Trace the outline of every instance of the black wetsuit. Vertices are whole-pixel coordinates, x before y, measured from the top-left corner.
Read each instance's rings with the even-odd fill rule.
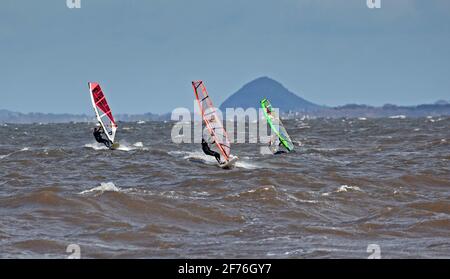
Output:
[[[202,140],[202,149],[205,154],[210,156],[214,156],[220,165],[222,163],[220,158],[220,154],[216,152],[211,150],[209,147],[207,142],[203,139]]]
[[[104,144],[106,147],[111,148],[111,144],[110,140],[106,139],[105,140],[102,136],[103,130],[100,128],[95,128],[93,134],[97,142]]]

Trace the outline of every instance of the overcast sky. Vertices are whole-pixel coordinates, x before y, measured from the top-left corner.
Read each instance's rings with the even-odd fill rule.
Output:
[[[66,0],[1,0],[0,8],[0,108],[24,112],[91,113],[87,81],[100,81],[114,111],[119,113],[168,112],[177,107],[193,107],[193,94],[190,82],[195,79],[203,79],[214,102],[218,105],[247,82],[261,76],[268,76],[275,79],[300,96],[315,103],[332,106],[350,103],[411,105],[434,102],[439,99],[450,100],[450,0],[381,0],[382,9],[368,9],[365,0],[123,0],[81,0],[81,9],[67,9]]]

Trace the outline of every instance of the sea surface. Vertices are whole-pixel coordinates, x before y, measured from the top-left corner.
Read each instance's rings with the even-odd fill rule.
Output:
[[[20,125],[14,124],[0,125],[0,258],[67,258],[79,249],[81,258],[365,258],[377,256],[384,258],[450,258],[450,117],[408,118],[399,117],[379,119],[322,119],[285,121],[285,126],[296,142],[295,152],[275,156],[261,152],[261,144],[232,144],[232,153],[241,157],[234,168],[228,171],[217,167],[213,158],[204,156],[199,144],[174,144],[171,139],[172,122],[121,123],[117,135],[121,148],[111,151],[94,142],[91,123],[76,124]]]

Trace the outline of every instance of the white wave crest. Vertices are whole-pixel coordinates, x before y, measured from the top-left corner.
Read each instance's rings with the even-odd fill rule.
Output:
[[[120,188],[116,187],[114,183],[112,182],[109,182],[105,183],[101,183],[101,185],[88,190],[83,191],[78,194],[80,194],[97,193],[102,194],[105,192],[119,192],[120,190]]]
[[[142,142],[137,142],[133,144],[129,144],[126,142],[119,142],[119,147],[115,150],[126,151],[132,151],[141,149],[143,150],[147,150],[144,146]]]
[[[29,148],[27,147],[23,148],[21,150],[15,151],[11,153],[3,155],[0,155],[0,160],[10,156],[19,152],[29,151]]]
[[[133,144],[133,146],[139,148],[143,148],[144,147],[142,142],[137,142]]]
[[[362,190],[359,187],[355,186],[341,185],[337,191],[335,192],[348,192],[349,190],[360,191]]]
[[[209,156],[199,151],[190,152],[188,151],[169,151],[168,153],[169,155],[178,157],[179,156],[183,156],[183,159],[193,161],[200,161],[206,164],[211,165],[217,165],[217,161],[216,160],[213,156]],[[241,159],[240,159],[235,163],[235,167],[239,168],[248,169],[257,169],[261,167],[257,165]]]

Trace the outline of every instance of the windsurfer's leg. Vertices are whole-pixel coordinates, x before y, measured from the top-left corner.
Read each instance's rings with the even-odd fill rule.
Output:
[[[214,151],[210,150],[203,150],[206,155],[215,157],[219,164],[221,163],[220,154]]]
[[[108,148],[110,148],[111,145],[109,140],[105,139],[102,139],[101,142],[102,143]]]
[[[215,152],[215,154],[214,155],[219,164],[223,163],[221,162],[221,158],[219,153]]]
[[[203,150],[203,152],[207,155],[211,156],[215,156],[215,154],[213,153],[216,153],[210,150]]]

